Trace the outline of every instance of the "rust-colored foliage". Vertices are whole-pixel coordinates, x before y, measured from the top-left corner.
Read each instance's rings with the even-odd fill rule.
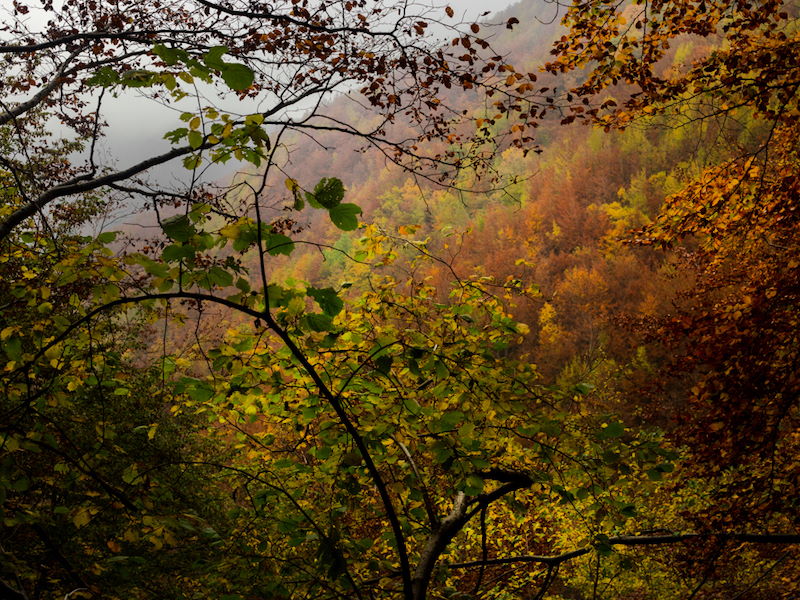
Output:
[[[682,297],[674,315],[664,319],[656,334],[675,354],[667,376],[691,377],[692,383],[676,413],[678,439],[693,445],[696,472],[712,477],[731,467],[737,471],[716,511],[701,518],[731,523],[747,514],[765,525],[797,512],[798,482],[797,449],[800,341],[798,337],[800,306],[800,197],[798,147],[800,140],[800,54],[795,8],[778,1],[715,2],[680,0],[624,4],[597,1],[574,3],[564,19],[572,31],[556,43],[548,70],[561,73],[587,67],[588,77],[567,96],[570,113],[566,120],[584,117],[607,128],[623,128],[655,117],[671,127],[693,122],[723,124],[716,148],[718,159],[688,177],[683,188],[668,198],[656,221],[636,235],[636,243],[688,249],[682,267],[696,276],[696,285]],[[687,65],[669,70],[662,63],[670,47],[681,41],[706,39],[706,50]],[[633,93],[619,102],[607,95],[622,83]]]

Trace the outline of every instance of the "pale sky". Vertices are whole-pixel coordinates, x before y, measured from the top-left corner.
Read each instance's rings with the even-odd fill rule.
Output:
[[[502,11],[509,6],[518,2],[520,0],[492,0],[490,3],[485,0],[451,0],[449,3],[454,10],[461,10],[466,11],[468,17],[473,18],[486,10],[490,10],[494,13]]]
[[[100,151],[118,158],[117,167],[132,164],[154,154],[169,151],[170,144],[161,138],[164,132],[183,125],[178,118],[182,111],[196,109],[196,105],[176,106],[168,108],[160,106],[150,100],[137,96],[136,89],[132,89],[117,99],[106,97],[104,114],[109,125],[107,136],[98,147]],[[463,15],[466,21],[477,19],[481,13],[490,10],[494,13],[499,12],[511,5],[517,3],[517,0],[448,0],[441,0],[442,5],[448,4],[454,9],[457,18]],[[256,103],[249,106],[232,97],[228,102],[228,109],[233,113],[246,113],[259,111]],[[221,165],[207,174],[212,178],[220,178],[236,170],[231,160],[227,165]],[[171,172],[181,174],[181,180],[186,174],[177,163],[160,169],[157,177],[161,180]]]

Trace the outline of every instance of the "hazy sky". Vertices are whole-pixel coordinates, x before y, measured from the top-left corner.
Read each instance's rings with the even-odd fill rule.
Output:
[[[460,9],[468,12],[468,16],[473,17],[487,10],[494,12],[498,12],[503,10],[507,7],[518,2],[520,0],[492,0],[490,3],[485,0],[450,0],[449,4],[456,10]]]
[[[138,95],[134,88],[117,99],[107,97],[104,106],[104,113],[109,126],[106,139],[101,143],[98,149],[107,157],[116,156],[118,167],[123,167],[158,153],[167,151],[171,146],[160,137],[168,130],[182,126],[178,118],[182,110],[192,110],[195,105],[163,107]],[[455,10],[457,18],[464,14],[465,20],[477,19],[481,13],[490,10],[494,13],[501,11],[518,1],[516,0],[448,0],[437,0],[433,2],[443,5],[447,3]],[[258,106],[254,103],[249,106],[232,98],[228,102],[228,111],[240,113],[257,112]],[[182,180],[187,173],[177,163],[158,169],[157,178],[162,181],[172,173],[179,173]],[[213,173],[206,174],[214,178],[220,178],[236,169],[229,163],[214,168]]]

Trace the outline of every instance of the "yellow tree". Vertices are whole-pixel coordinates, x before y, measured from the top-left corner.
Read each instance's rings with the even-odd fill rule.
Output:
[[[693,271],[698,283],[677,303],[677,313],[662,320],[658,336],[676,358],[664,368],[664,382],[675,375],[690,383],[674,417],[676,438],[692,445],[694,463],[688,471],[715,483],[706,493],[713,494],[716,502],[693,515],[699,526],[734,528],[745,518],[760,530],[795,529],[800,466],[797,462],[800,388],[795,372],[800,360],[800,347],[796,334],[800,280],[799,195],[800,95],[800,43],[796,6],[776,0],[728,2],[681,0],[619,2],[592,1],[571,3],[563,19],[570,32],[556,42],[548,70],[556,75],[582,69],[583,79],[555,104],[564,112],[564,121],[585,120],[607,129],[634,127],[691,127],[712,132],[710,162],[685,174],[680,190],[668,197],[654,223],[636,234],[635,243],[682,248],[685,269]],[[669,67],[672,49],[693,42],[695,50],[683,53],[682,61]],[[709,570],[708,594],[731,594],[723,585],[715,587]],[[774,593],[793,595],[798,591],[791,587]]]

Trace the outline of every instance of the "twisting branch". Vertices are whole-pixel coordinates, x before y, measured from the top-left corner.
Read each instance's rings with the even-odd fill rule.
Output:
[[[319,374],[285,329],[280,326],[268,310],[260,316],[266,320],[267,326],[275,332],[312,379],[322,395],[334,411],[347,432],[352,438],[355,445],[363,459],[370,476],[379,494],[392,530],[397,548],[405,600],[421,600],[413,592],[410,564],[403,531],[393,502],[389,494],[388,487],[379,471],[363,438],[352,420],[346,412],[339,397],[332,392],[322,379]]]
[[[428,517],[430,527],[435,530],[440,527],[440,520],[428,489],[406,445],[393,436],[389,436],[400,447],[411,467],[420,486],[420,490],[422,494],[424,506]]]
[[[197,148],[187,146],[176,148],[165,153],[142,161],[126,169],[95,178],[88,178],[84,175],[51,188],[41,194],[9,215],[0,225],[0,241],[4,240],[13,230],[17,226],[26,219],[33,216],[53,200],[71,195],[88,192],[117,182],[124,181],[148,169],[165,163],[176,158],[189,154],[198,150],[210,148],[214,145],[207,142]]]
[[[0,54],[27,54],[61,46],[68,46],[73,43],[81,41],[116,40],[134,41],[144,43],[151,43],[153,38],[164,34],[173,36],[183,34],[195,36],[201,33],[216,33],[211,29],[194,30],[188,29],[156,29],[148,30],[144,30],[97,32],[82,32],[63,36],[41,42],[29,44],[8,44],[0,45]]]
[[[438,529],[431,533],[421,554],[413,580],[414,600],[424,600],[433,571],[440,556],[452,540],[477,513],[483,511],[494,501],[514,491],[526,488],[533,484],[533,480],[526,474],[498,469],[492,469],[484,473],[478,474],[486,480],[498,481],[504,484],[493,491],[468,499],[463,492],[458,492],[455,498],[453,508],[449,514],[442,520]]]
[[[28,598],[24,591],[19,591],[13,588],[1,580],[0,581],[0,597],[9,600],[28,600]]]
[[[57,87],[63,83],[62,79],[70,62],[80,53],[81,49],[70,54],[53,75],[51,81],[44,86],[30,99],[0,113],[0,126],[4,125],[35,107],[54,91]]]
[[[555,579],[558,573],[559,565],[549,565],[544,579],[538,593],[533,600],[544,600],[545,595]]]
[[[350,436],[363,459],[368,472],[378,492],[393,533],[399,559],[405,599],[412,600],[417,597],[413,595],[410,563],[402,527],[387,486],[373,459],[364,439],[353,421],[344,409],[340,399],[322,379],[317,371],[286,330],[277,323],[269,310],[260,311],[227,299],[208,294],[185,291],[144,294],[136,297],[122,297],[91,310],[80,319],[72,323],[59,335],[37,352],[33,359],[14,372],[26,372],[34,362],[40,359],[46,351],[67,339],[74,331],[98,315],[115,307],[140,303],[149,300],[194,300],[198,302],[209,302],[222,305],[257,319],[263,319],[271,330],[279,337],[312,380],[322,396],[335,412],[340,422]]]
[[[366,27],[332,26],[327,26],[309,21],[304,21],[285,14],[281,14],[274,12],[268,12],[248,10],[241,10],[227,7],[215,2],[211,2],[207,0],[198,0],[199,4],[216,11],[229,15],[258,19],[262,19],[291,24],[299,28],[303,28],[313,32],[331,34],[337,33],[350,34],[361,34],[368,35],[372,37],[385,36],[395,37],[393,32],[389,31],[383,32],[370,30]]]
[[[456,534],[461,530],[468,520],[467,513],[467,500],[464,492],[458,492],[454,500],[453,509],[440,523],[439,529],[429,536],[425,546],[421,553],[417,568],[413,577],[413,600],[424,600],[433,570],[439,557]]]
[[[800,544],[800,534],[765,534],[731,533],[718,532],[720,533],[698,533],[650,536],[623,536],[615,537],[604,540],[604,544],[618,546],[666,545],[696,540],[714,539],[766,544],[791,545]],[[448,564],[451,569],[475,568],[483,566],[495,566],[522,563],[538,563],[555,566],[589,553],[595,549],[592,545],[553,556],[530,555],[463,562]]]

